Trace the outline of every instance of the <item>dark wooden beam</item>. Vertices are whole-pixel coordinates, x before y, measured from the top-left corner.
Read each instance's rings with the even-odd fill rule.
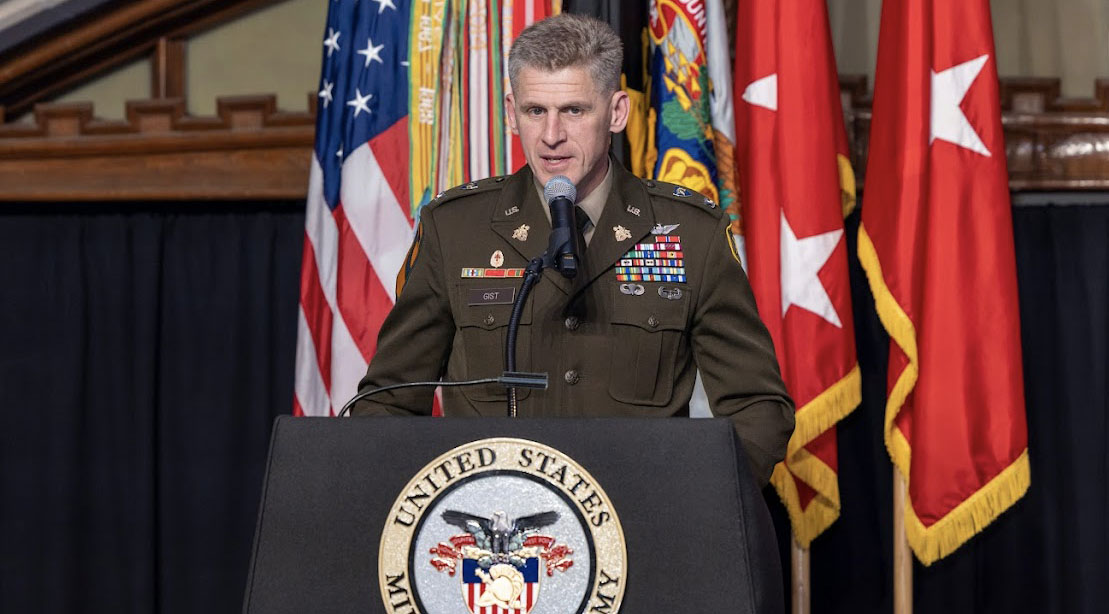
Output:
[[[22,46],[0,55],[0,107],[5,107],[7,117],[16,117],[30,110],[35,103],[51,100],[77,86],[137,58],[157,56],[158,41],[164,38],[171,43],[238,17],[257,8],[275,3],[280,0],[142,0],[131,3],[112,3],[105,9],[75,24],[68,25],[34,40],[31,46]],[[172,81],[166,80],[166,93],[172,94]],[[172,62],[173,50],[167,47],[166,59]],[[170,72],[162,72],[163,76],[170,77]],[[156,87],[150,94],[159,93]]]
[[[186,61],[186,42],[181,39],[170,39],[166,37],[160,37],[157,41],[151,59],[151,69],[152,80],[151,95],[155,98],[186,98],[185,83]]]

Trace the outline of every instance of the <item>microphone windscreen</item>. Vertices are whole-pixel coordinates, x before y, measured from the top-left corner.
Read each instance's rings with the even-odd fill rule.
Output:
[[[549,204],[554,199],[560,197],[566,197],[572,204],[576,203],[576,189],[572,182],[566,177],[561,175],[558,175],[551,178],[546,184],[544,188],[544,197]]]

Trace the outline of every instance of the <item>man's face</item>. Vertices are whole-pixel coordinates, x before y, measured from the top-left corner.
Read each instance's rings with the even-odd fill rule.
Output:
[[[624,130],[628,117],[628,96],[621,90],[607,96],[597,85],[585,67],[570,67],[551,72],[525,66],[517,75],[516,90],[505,97],[506,115],[513,133],[518,134],[528,163],[541,186],[556,175],[565,175],[576,185],[579,201],[602,182],[607,171],[607,155],[611,134]]]

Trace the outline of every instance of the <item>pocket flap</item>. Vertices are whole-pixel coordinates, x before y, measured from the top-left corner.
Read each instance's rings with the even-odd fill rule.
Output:
[[[632,325],[650,332],[669,330],[685,331],[691,297],[687,287],[662,284],[641,284],[644,291],[640,294],[629,293],[622,291],[619,284],[613,287],[613,307],[611,319],[612,324]]]

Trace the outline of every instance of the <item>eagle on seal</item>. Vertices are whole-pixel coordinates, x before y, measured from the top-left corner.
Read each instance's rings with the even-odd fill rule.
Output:
[[[470,533],[475,539],[477,547],[486,550],[495,556],[505,557],[522,548],[526,533],[554,524],[559,520],[560,514],[554,510],[520,517],[511,521],[504,511],[495,511],[491,518],[487,518],[455,510],[446,510],[441,514],[442,519],[449,524],[456,526]]]

